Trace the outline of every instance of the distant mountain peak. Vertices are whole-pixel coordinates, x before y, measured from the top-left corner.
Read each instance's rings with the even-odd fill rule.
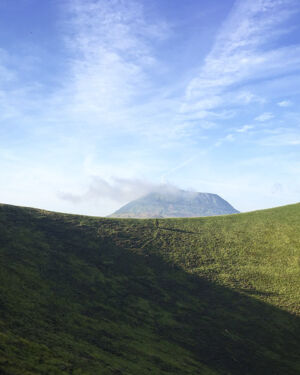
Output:
[[[112,214],[110,217],[123,218],[155,218],[178,217],[193,217],[210,216],[240,213],[226,201],[217,194],[195,192],[178,189],[172,187],[157,191],[153,191],[142,197],[128,203]]]

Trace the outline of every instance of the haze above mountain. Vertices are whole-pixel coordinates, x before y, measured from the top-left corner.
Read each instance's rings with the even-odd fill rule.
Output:
[[[212,216],[240,213],[226,201],[217,194],[194,192],[177,189],[166,189],[159,192],[152,192],[138,199],[132,201],[122,207],[111,215],[109,217],[128,218],[155,218],[178,217],[189,217]]]

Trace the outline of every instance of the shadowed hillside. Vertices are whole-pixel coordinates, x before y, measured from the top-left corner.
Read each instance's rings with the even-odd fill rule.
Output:
[[[0,373],[13,375],[46,374],[181,374],[279,374],[300,374],[300,284],[299,279],[300,257],[300,204],[244,214],[205,218],[179,219],[109,219],[59,214],[38,210],[0,205]]]

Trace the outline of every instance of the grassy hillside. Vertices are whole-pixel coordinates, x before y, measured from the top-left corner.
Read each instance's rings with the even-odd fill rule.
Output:
[[[300,204],[273,209],[229,216],[186,219],[109,219],[67,215],[4,205],[0,206],[0,374],[20,375],[39,374],[163,375],[276,374],[300,374]]]

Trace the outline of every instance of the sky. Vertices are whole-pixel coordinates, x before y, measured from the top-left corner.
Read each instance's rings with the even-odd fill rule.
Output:
[[[127,202],[151,191],[173,186],[181,189],[218,194],[242,212],[300,202],[300,4],[298,0],[184,0],[28,0],[0,0],[0,202],[64,212],[101,216],[108,215]]]

